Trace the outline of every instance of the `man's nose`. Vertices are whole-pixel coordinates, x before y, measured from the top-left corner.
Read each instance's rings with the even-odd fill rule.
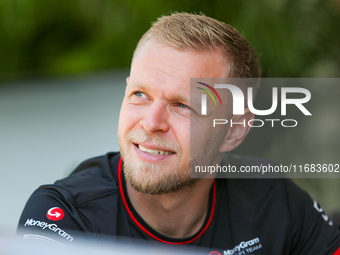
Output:
[[[162,132],[167,132],[169,129],[168,118],[168,114],[166,108],[166,106],[159,103],[154,102],[148,109],[144,116],[143,117],[140,121],[141,126],[143,127],[146,132],[150,133],[159,131]]]

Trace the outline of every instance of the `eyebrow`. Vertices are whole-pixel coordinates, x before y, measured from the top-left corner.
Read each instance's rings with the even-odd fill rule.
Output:
[[[189,104],[190,106],[191,101],[190,103],[190,98],[187,97],[182,95],[178,95],[180,96],[176,96],[176,101],[178,101],[182,102],[186,104]]]
[[[137,83],[133,82],[134,83],[130,83],[126,86],[131,87],[136,87],[146,90],[147,88],[145,87],[147,86],[141,83]]]

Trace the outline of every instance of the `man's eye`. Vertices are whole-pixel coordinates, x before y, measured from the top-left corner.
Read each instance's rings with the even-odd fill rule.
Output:
[[[135,92],[134,94],[139,97],[143,97],[146,98],[145,94],[139,91]]]
[[[181,108],[188,109],[190,109],[190,107],[184,104],[180,103],[177,105]]]

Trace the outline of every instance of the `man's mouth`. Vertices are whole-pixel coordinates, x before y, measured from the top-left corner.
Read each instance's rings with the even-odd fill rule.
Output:
[[[173,154],[175,153],[170,151],[156,150],[144,147],[138,144],[137,143],[137,147],[142,151],[149,154],[154,155],[168,155]]]

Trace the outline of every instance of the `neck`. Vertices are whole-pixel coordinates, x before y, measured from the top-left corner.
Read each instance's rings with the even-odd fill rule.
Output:
[[[128,182],[127,185],[127,189],[130,200],[135,209],[148,225],[163,235],[174,238],[184,238],[195,234],[202,226],[208,213],[209,193],[214,179],[200,179],[196,184],[189,188],[183,188],[176,192],[160,195],[154,195],[144,194],[135,190]]]

